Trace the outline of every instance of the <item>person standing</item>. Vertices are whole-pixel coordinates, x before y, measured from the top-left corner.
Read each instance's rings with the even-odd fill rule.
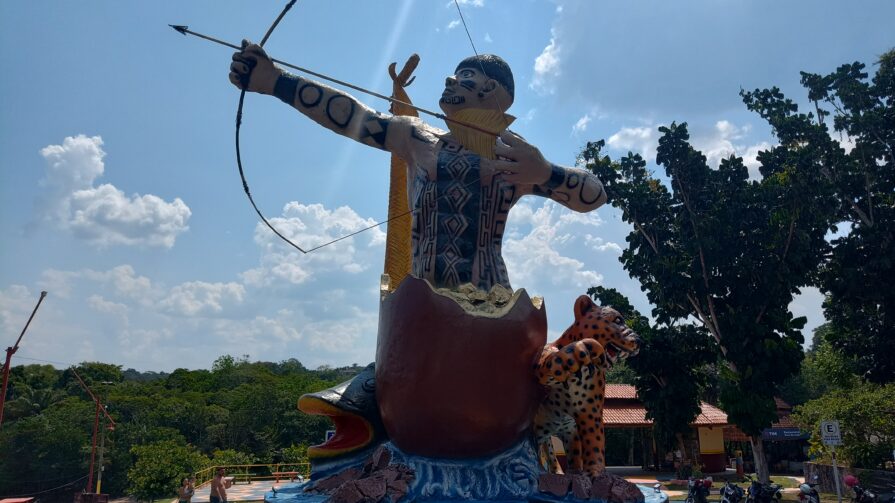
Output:
[[[192,478],[186,477],[182,479],[182,484],[178,491],[178,503],[191,503],[191,499],[194,495],[195,491]]]
[[[226,503],[227,499],[225,490],[231,486],[231,481],[225,478],[226,473],[224,467],[219,467],[211,483],[210,498],[210,503]]]

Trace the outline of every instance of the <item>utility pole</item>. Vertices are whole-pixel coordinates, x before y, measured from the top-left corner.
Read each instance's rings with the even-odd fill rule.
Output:
[[[46,291],[42,291],[39,299],[26,324],[14,345],[6,349],[6,360],[3,368],[2,387],[0,390],[0,428],[2,428],[3,414],[7,389],[9,373],[11,365],[11,358],[19,348],[19,344],[25,332],[30,324],[47,293]]]
[[[93,485],[94,468],[94,464],[96,452],[96,448],[98,427],[100,407],[101,407],[99,400],[96,400],[95,405],[96,411],[93,429],[91,457],[87,486],[88,493]]]
[[[100,494],[101,492],[102,477],[104,470],[104,447],[106,436],[106,430],[107,430],[105,418],[103,416],[103,420],[99,454],[99,460],[97,472],[97,482],[96,486],[95,493]],[[110,425],[108,428],[110,431],[113,427]]]
[[[82,379],[73,366],[71,370],[74,375],[82,387],[96,404],[92,446],[90,468],[88,474],[88,480],[85,492],[89,492],[93,484],[94,468],[94,463],[97,446],[97,438],[99,415],[101,410],[105,418],[111,423],[109,428],[114,428],[115,423],[98,398]]]

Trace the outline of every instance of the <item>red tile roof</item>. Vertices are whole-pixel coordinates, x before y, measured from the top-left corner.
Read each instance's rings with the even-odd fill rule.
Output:
[[[781,417],[771,425],[771,428],[796,428],[798,427],[788,414]]]
[[[637,399],[637,394],[636,389],[633,385],[621,384],[606,384],[605,395],[606,399]]]
[[[635,387],[630,385],[616,384],[607,384],[605,393],[606,399],[603,412],[604,416],[604,422],[607,427],[648,427],[652,425],[652,421],[646,418],[646,409],[637,399]],[[720,426],[728,424],[727,415],[719,409],[706,403],[701,403],[701,412],[691,425],[698,426]]]
[[[701,412],[693,423],[694,425],[703,426],[728,425],[728,417],[723,411],[709,404],[701,403]]]
[[[644,406],[615,406],[606,403],[603,410],[604,424],[608,427],[638,427],[636,426],[648,427],[652,425],[652,421],[646,418],[646,412]]]
[[[776,409],[779,411],[790,411],[794,408],[793,407],[785,401],[778,397],[774,397]]]

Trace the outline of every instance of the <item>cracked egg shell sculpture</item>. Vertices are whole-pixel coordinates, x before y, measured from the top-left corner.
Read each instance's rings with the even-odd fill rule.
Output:
[[[514,445],[527,432],[542,392],[533,375],[532,366],[545,345],[547,326],[545,308],[540,304],[537,308],[524,290],[517,290],[508,303],[493,313],[468,312],[451,298],[435,291],[427,281],[408,276],[381,304],[376,361],[376,394],[381,417],[391,442],[406,453],[437,458],[472,458],[498,453]]]

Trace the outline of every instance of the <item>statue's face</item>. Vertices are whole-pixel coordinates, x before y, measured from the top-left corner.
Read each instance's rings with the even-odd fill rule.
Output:
[[[479,70],[467,67],[458,69],[456,74],[446,78],[444,91],[440,100],[440,108],[448,115],[466,108],[486,108],[483,104],[497,87],[496,81],[488,78]]]

